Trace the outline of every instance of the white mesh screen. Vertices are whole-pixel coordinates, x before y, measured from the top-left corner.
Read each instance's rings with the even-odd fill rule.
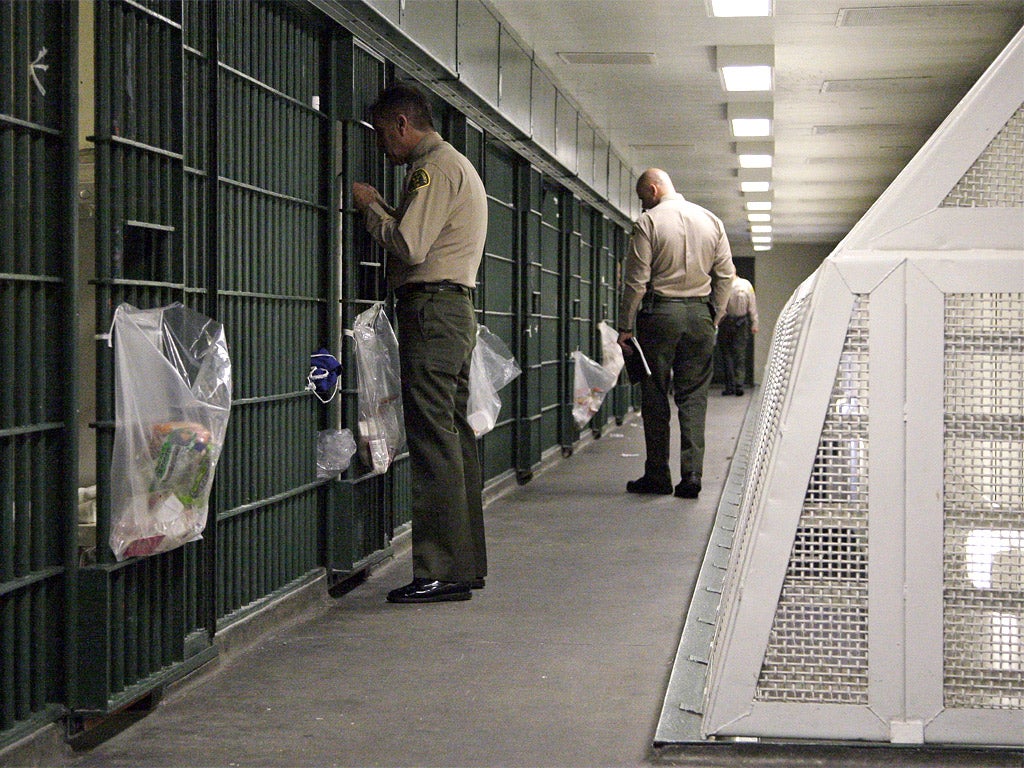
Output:
[[[1024,105],[1022,105],[1010,119],[953,189],[942,203],[942,207],[1024,207]]]
[[[944,704],[951,708],[1024,708],[1024,293],[950,294],[945,299],[944,446]]]
[[[801,514],[756,693],[758,700],[867,704],[868,666],[868,602],[867,559],[868,504],[868,329],[867,296],[856,297]]]
[[[791,381],[797,343],[800,337],[811,295],[809,290],[805,295],[791,299],[784,308],[774,329],[762,390],[762,399],[752,441],[749,463],[739,508],[739,518],[732,548],[732,559],[723,588],[723,594],[728,595],[736,588],[742,569],[738,560],[746,550],[746,540],[755,523],[752,510],[756,509],[765,477],[767,463],[774,452],[774,445],[779,435],[778,426],[783,402]]]
[[[762,401],[758,419],[744,494],[747,498],[740,508],[756,507],[765,473],[765,462],[773,453],[773,445],[779,434],[778,426],[782,404],[791,380],[797,342],[802,332],[807,305],[811,297],[810,293],[787,305],[779,319],[774,332],[763,389]]]

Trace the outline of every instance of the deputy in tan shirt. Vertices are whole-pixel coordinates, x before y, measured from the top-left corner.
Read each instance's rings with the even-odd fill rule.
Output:
[[[725,316],[720,321],[717,342],[724,365],[725,375],[725,387],[721,394],[743,396],[749,342],[752,333],[756,334],[759,329],[759,319],[755,294],[752,284],[746,279],[736,276],[732,284],[731,294],[727,303]]]
[[[626,354],[632,354],[628,342],[635,334],[652,372],[640,382],[646,453],[644,476],[626,484],[630,493],[672,494],[684,498],[696,498],[701,489],[707,394],[713,371],[715,327],[725,311],[735,270],[724,225],[717,216],[677,194],[668,173],[652,167],[639,176],[636,189],[644,211],[634,225],[623,269],[623,285],[618,323],[619,341]],[[680,432],[680,482],[673,488],[669,462],[670,430],[669,391],[677,404]]]
[[[482,483],[475,434],[467,419],[469,368],[478,329],[472,295],[486,240],[487,202],[484,186],[473,165],[434,130],[428,101],[417,88],[399,83],[384,89],[369,111],[379,145],[392,163],[408,165],[399,206],[392,210],[373,186],[356,182],[352,190],[354,204],[363,214],[367,230],[388,252],[387,273],[395,293],[403,405],[411,472],[412,541],[413,581],[388,593],[388,602],[422,603],[471,599],[471,589],[484,587],[487,568],[481,495]]]
[[[368,185],[357,185],[365,195],[366,204],[362,209],[368,231],[377,241],[383,244],[389,255],[387,267],[391,287],[397,290],[408,283],[452,282],[470,289],[474,287],[485,244],[487,215],[486,194],[481,179],[470,161],[431,129],[425,133],[408,153],[404,193],[397,209],[391,209],[379,195],[365,189]]]

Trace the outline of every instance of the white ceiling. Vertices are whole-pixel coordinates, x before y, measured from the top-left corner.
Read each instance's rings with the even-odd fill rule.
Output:
[[[1024,0],[774,0],[773,18],[711,18],[704,0],[486,0],[588,119],[636,168],[661,167],[671,175],[679,192],[725,219],[735,255],[752,255],[750,232],[738,179],[737,140],[731,136],[726,116],[728,103],[771,100],[774,115],[773,230],[774,245],[834,247],[928,138],[1024,23]],[[716,67],[716,46],[773,45],[776,83],[771,94],[725,94]],[[653,54],[653,56],[566,57],[566,54]]]

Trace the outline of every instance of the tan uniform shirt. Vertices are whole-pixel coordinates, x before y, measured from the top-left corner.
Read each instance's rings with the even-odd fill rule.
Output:
[[[722,221],[708,210],[685,200],[680,193],[665,197],[656,205],[643,213],[635,223],[623,267],[623,286],[618,323],[619,331],[634,331],[636,313],[649,287],[657,295],[672,298],[713,295],[718,314],[716,322],[724,315],[735,271],[728,239]]]
[[[752,285],[747,279],[736,276],[733,282],[732,291],[727,306],[727,314],[731,317],[741,317],[749,315],[752,332],[758,332],[758,313],[755,294]]]
[[[473,288],[485,245],[487,226],[487,199],[482,181],[470,161],[434,131],[425,136],[409,158],[404,190],[398,208],[393,210],[374,202],[364,212],[367,230],[389,253],[387,270],[392,289],[410,282],[433,282],[450,281]]]

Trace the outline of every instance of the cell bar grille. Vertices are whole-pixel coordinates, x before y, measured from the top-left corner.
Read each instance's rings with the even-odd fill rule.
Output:
[[[1024,293],[981,293],[947,295],[945,302],[944,443],[944,704],[951,708],[1014,709],[1024,707],[1024,449]]]
[[[868,583],[867,579],[868,525],[868,297],[856,297],[803,507],[755,698],[766,701],[866,704],[868,679]]]
[[[1022,105],[994,138],[942,203],[942,207],[990,207],[1005,208],[1024,207],[1024,105]]]

